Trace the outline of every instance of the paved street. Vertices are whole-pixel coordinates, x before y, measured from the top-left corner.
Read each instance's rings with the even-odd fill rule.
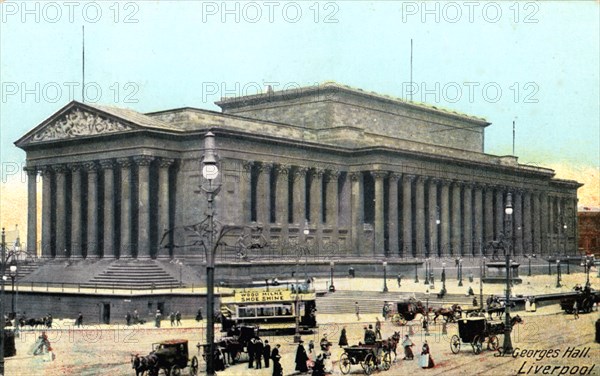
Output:
[[[582,314],[578,320],[562,313],[557,304],[539,308],[536,313],[518,312],[524,319],[524,323],[517,326],[513,333],[513,346],[522,350],[558,350],[552,354],[559,357],[540,359],[540,354],[526,353],[524,357],[495,357],[493,352],[485,351],[479,355],[473,355],[470,345],[463,345],[459,354],[455,355],[450,352],[449,338],[458,331],[456,324],[448,325],[448,335],[441,335],[441,326],[432,328],[430,337],[426,337],[420,330],[418,320],[411,324],[416,334],[412,337],[415,343],[414,352],[419,353],[423,340],[428,339],[436,365],[434,369],[421,370],[416,361],[401,361],[402,349],[398,348],[399,357],[390,370],[379,374],[397,375],[418,372],[433,375],[472,375],[476,374],[495,375],[527,374],[529,366],[552,365],[556,376],[566,366],[590,367],[600,359],[600,346],[594,342],[594,325],[599,313]],[[150,323],[139,327],[126,327],[118,325],[100,325],[88,326],[83,329],[72,328],[72,319],[55,321],[59,329],[47,332],[57,359],[50,363],[40,356],[34,357],[28,354],[40,331],[23,331],[17,341],[18,356],[6,359],[7,375],[134,375],[130,362],[130,355],[137,353],[144,355],[150,351],[152,343],[167,339],[182,338],[189,340],[192,354],[197,354],[195,344],[204,340],[204,328],[192,320],[184,320],[181,329],[171,328],[168,321],[163,321],[162,329],[154,329]],[[363,326],[375,322],[376,313],[364,313],[360,323],[352,313],[320,315],[319,319],[320,327],[315,334],[303,337],[306,345],[311,338],[317,343],[325,332],[333,343],[332,356],[334,363],[334,374],[341,374],[337,362],[342,352],[337,343],[342,325],[347,327],[349,344],[355,344],[362,340]],[[271,344],[281,343],[282,347],[282,363],[285,375],[294,374],[294,356],[296,347],[293,343],[291,336],[267,337]],[[231,367],[218,375],[271,375],[271,370],[249,370],[246,362]],[[403,335],[408,333],[410,326],[396,327],[387,321],[383,328],[383,337],[390,337],[396,329]],[[565,355],[569,347],[581,350],[588,346],[592,349],[582,358],[571,358]],[[370,280],[360,285],[368,291],[370,286],[380,286],[381,280]],[[530,292],[547,289],[544,281],[540,280],[542,286],[534,285]],[[567,282],[582,281],[582,274],[576,275],[572,274]],[[363,374],[360,365],[352,366],[351,374]],[[600,375],[600,368],[597,364],[590,374]],[[341,280],[336,284],[342,289],[345,283],[355,283],[356,280],[345,282]],[[403,286],[417,288],[416,283],[407,281]],[[566,372],[580,373],[573,368],[569,368]],[[540,276],[533,279],[543,279],[550,277]],[[448,281],[449,286],[457,281]],[[535,367],[528,374],[534,374]],[[322,285],[326,281],[316,281]]]

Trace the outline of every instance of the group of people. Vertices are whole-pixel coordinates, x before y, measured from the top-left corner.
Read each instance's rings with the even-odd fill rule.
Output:
[[[425,340],[422,346],[421,353],[418,361],[421,368],[434,368],[435,364],[431,355],[429,346],[426,340]],[[410,338],[409,335],[405,335],[402,345],[404,350],[404,356],[403,360],[414,360],[414,355],[412,349],[414,344]]]
[[[277,344],[272,349],[268,340],[263,340],[256,336],[251,338],[247,345],[247,349],[249,358],[248,368],[252,369],[262,369],[264,363],[264,368],[270,368],[272,360],[273,376],[283,376],[283,370],[280,362],[281,356],[279,353],[281,345]]]
[[[527,297],[525,301],[525,311],[528,312],[536,312],[537,310],[536,304],[535,297],[531,296],[529,297]]]
[[[308,345],[308,353],[304,346],[304,341],[300,340],[296,351],[295,362],[295,369],[299,374],[307,373],[311,367],[313,376],[323,376],[332,372],[332,363],[327,361],[331,358],[330,348],[332,344],[328,339],[326,333],[320,341],[320,351],[317,355],[313,341],[311,340]],[[343,330],[345,336],[345,327]]]
[[[137,309],[135,309],[132,316],[132,314],[129,311],[127,312],[125,317],[127,326],[129,326],[133,324],[141,324],[145,323],[145,320],[140,320],[139,315]]]
[[[171,312],[169,316],[170,317],[170,321],[171,327],[176,326],[180,326],[182,325],[181,320],[181,313],[178,311],[174,312]]]

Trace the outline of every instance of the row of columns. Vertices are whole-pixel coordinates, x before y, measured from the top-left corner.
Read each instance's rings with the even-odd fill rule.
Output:
[[[147,154],[132,157],[67,164],[28,167],[28,251],[35,253],[37,243],[37,210],[36,199],[37,191],[36,178],[39,171],[42,175],[42,237],[41,241],[42,257],[137,257],[144,258],[152,256],[151,252],[150,171],[151,163],[157,159]],[[158,174],[157,188],[158,192],[156,226],[160,231],[159,240],[164,230],[171,229],[169,218],[170,205],[169,198],[169,168],[175,160],[167,158],[157,158]],[[118,167],[120,171],[120,197],[116,197],[115,171]],[[117,233],[115,222],[117,203],[120,203],[120,227]],[[71,174],[71,199],[67,200],[67,173]],[[135,214],[137,221],[137,237],[133,239],[132,225]],[[103,208],[102,223],[100,223],[99,203],[98,197],[103,198]],[[132,188],[133,165],[137,174],[137,186]],[[87,180],[87,192],[82,192],[82,178]],[[103,170],[103,183],[99,182],[99,169]],[[132,202],[134,188],[138,199],[136,203]],[[84,199],[87,203],[87,211],[83,212]],[[69,231],[70,241],[67,245],[67,235]],[[119,240],[114,236],[119,233]],[[55,187],[51,185],[55,179]],[[100,185],[104,189],[100,193]]]

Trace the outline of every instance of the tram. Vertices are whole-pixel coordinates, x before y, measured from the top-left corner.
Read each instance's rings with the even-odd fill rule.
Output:
[[[290,290],[285,288],[273,288],[267,289],[261,288],[238,291],[232,296],[222,297],[220,310],[221,314],[222,331],[229,331],[233,325],[258,325],[262,328],[275,328],[280,329],[295,328],[297,319],[301,330],[308,330],[317,326],[316,315],[316,293],[300,287],[296,288]]]

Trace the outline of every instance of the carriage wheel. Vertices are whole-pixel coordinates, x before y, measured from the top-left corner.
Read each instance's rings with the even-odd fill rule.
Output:
[[[460,350],[461,343],[460,339],[457,335],[453,335],[451,339],[450,345],[452,353],[455,354],[457,354]]]
[[[381,364],[381,368],[386,371],[390,369],[391,365],[391,356],[390,352],[385,352],[382,359]]]
[[[482,350],[482,344],[483,338],[482,338],[479,336],[475,336],[472,343],[471,342],[473,353],[476,355],[480,354]]]
[[[401,314],[397,313],[393,315],[392,319],[392,323],[397,326],[401,326],[406,324],[406,320]]]
[[[198,374],[199,366],[198,358],[195,355],[191,360],[189,368],[190,368],[190,376],[195,376]]]
[[[489,337],[487,345],[488,350],[491,350],[496,351],[499,347],[499,340],[497,336],[493,335]]]
[[[351,366],[351,362],[347,353],[345,352],[341,354],[339,362],[339,367],[342,374],[348,374],[350,371]]]
[[[368,375],[372,374],[376,367],[374,354],[370,353],[368,354],[367,354],[364,360],[361,364],[363,366],[364,372],[367,376]]]

